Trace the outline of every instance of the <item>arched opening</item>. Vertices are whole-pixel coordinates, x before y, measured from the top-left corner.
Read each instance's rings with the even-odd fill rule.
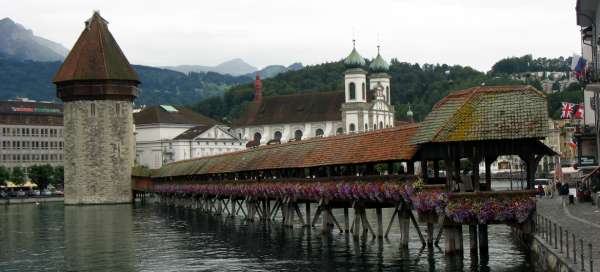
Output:
[[[260,142],[260,141],[262,137],[262,135],[258,132],[255,133],[253,138],[255,142]]]
[[[384,127],[383,123],[384,122],[380,121],[379,124],[380,129],[383,129]]]
[[[351,123],[349,126],[349,131],[351,132],[355,132],[356,129],[355,124]]]
[[[340,135],[343,134],[343,127],[342,129],[341,127],[336,130],[336,135]]]
[[[350,84],[349,82],[349,99],[351,100],[355,100],[356,98],[356,90],[355,83],[351,82]]]
[[[296,130],[294,134],[294,138],[296,141],[300,141],[302,139],[303,133],[301,130]]]
[[[324,131],[323,130],[319,128],[319,130],[318,128],[315,132],[315,136],[320,137],[318,136],[322,136],[324,135]]]
[[[282,133],[280,131],[276,131],[274,134],[274,135],[273,139],[279,141],[280,141],[282,137]]]
[[[362,84],[362,99],[365,100],[366,100],[366,87],[364,81]]]

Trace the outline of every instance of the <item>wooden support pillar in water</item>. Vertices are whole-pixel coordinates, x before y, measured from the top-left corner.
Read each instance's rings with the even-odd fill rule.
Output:
[[[488,225],[486,224],[480,224],[479,226],[478,224],[479,244],[479,251],[481,258],[483,258],[487,259],[489,254],[488,239]]]
[[[434,230],[433,223],[429,222],[427,224],[427,244],[428,248],[432,248],[433,247],[434,233],[433,234]]]
[[[381,207],[377,207],[376,209],[377,221],[377,237],[382,238],[383,236],[383,228],[382,209]]]
[[[321,213],[322,217],[321,232],[324,233],[330,233],[331,230],[330,225],[330,214],[327,207],[323,207],[323,212]]]
[[[235,197],[230,197],[231,209],[230,214],[231,212],[231,217],[237,216],[236,215],[236,202],[234,198]]]
[[[216,214],[221,215],[222,211],[222,204],[221,200],[217,197],[216,198],[217,206],[217,210]]]
[[[311,211],[310,202],[306,202],[305,205],[305,215],[306,217],[305,226],[309,227],[313,226],[311,224]]]
[[[469,225],[469,229],[470,247],[470,254],[472,259],[477,258],[478,254],[478,236],[477,225]]]
[[[399,223],[400,227],[400,235],[401,233],[400,242],[400,247],[407,250],[408,246],[410,237],[409,233],[410,229],[410,216],[407,209],[406,205],[403,205],[402,209],[399,211],[398,216]]]
[[[354,208],[354,217],[353,232],[353,236],[355,239],[359,239],[360,238],[361,226],[361,208],[356,206]]]
[[[463,249],[462,226],[448,225],[450,226],[444,226],[444,235],[446,240],[445,245],[445,253],[449,255],[460,253],[462,253]]]
[[[288,227],[293,228],[294,226],[294,217],[295,213],[294,208],[294,203],[288,200],[288,202],[286,206],[287,208],[287,214],[290,220],[288,222]]]
[[[345,207],[343,208],[344,212],[344,232],[347,233],[349,232],[349,227],[350,229],[349,222],[349,211],[347,207]]]

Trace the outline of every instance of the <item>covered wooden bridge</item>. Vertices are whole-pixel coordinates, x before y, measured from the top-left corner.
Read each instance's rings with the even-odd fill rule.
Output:
[[[542,156],[555,154],[539,140],[546,136],[548,120],[546,99],[542,93],[529,86],[499,86],[495,87],[477,87],[453,93],[438,102],[423,122],[363,133],[312,139],[277,145],[262,146],[244,151],[171,163],[149,173],[134,173],[134,193],[139,196],[154,195],[162,202],[196,208],[213,213],[244,217],[249,220],[273,220],[278,214],[282,215],[284,225],[291,227],[296,223],[312,227],[320,218],[322,231],[327,232],[337,227],[340,231],[352,232],[354,237],[370,234],[380,237],[386,236],[398,217],[401,233],[401,246],[407,247],[411,222],[424,245],[432,246],[444,233],[446,253],[463,252],[462,225],[470,225],[471,253],[487,255],[487,224],[507,224],[527,229],[536,201],[530,197],[537,164]],[[492,191],[490,164],[500,155],[518,155],[526,162],[528,189],[514,191]],[[381,208],[394,208],[394,214],[385,231]],[[369,208],[375,210],[378,219],[373,225],[367,220],[366,212]],[[332,214],[332,209],[344,209],[343,222]],[[480,178],[480,162],[485,165],[485,178]],[[417,222],[426,223],[425,236]],[[311,214],[311,203],[317,203],[317,210]],[[434,234],[434,224],[440,225],[439,231]],[[353,209],[354,214],[351,221],[349,209]]]

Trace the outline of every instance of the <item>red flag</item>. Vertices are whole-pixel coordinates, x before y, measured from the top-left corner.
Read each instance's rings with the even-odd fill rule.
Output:
[[[564,119],[570,119],[571,115],[573,111],[573,104],[571,103],[566,102],[562,102],[562,109],[561,118]]]
[[[583,119],[584,115],[584,105],[582,104],[578,104],[573,107],[574,114],[574,118],[577,119]]]

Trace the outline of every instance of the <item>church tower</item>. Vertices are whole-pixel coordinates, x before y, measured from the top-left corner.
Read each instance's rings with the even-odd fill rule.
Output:
[[[389,64],[384,60],[380,54],[380,48],[381,47],[377,46],[377,55],[375,59],[370,63],[369,69],[371,73],[369,77],[369,89],[374,89],[379,83],[383,87],[384,91],[383,96],[384,94],[385,100],[389,104],[391,104],[390,91],[390,77],[387,72],[389,71]]]
[[[57,86],[57,95],[64,103],[64,140],[65,204],[104,204],[127,203],[132,201],[131,184],[131,169],[133,165],[135,151],[134,146],[132,103],[138,92],[137,86],[139,82],[138,76],[128,61],[108,29],[108,22],[95,11],[91,18],[85,22],[85,28],[52,81]]]
[[[389,65],[383,58],[380,53],[380,47],[377,45],[377,55],[376,57],[369,66],[370,75],[369,76],[369,89],[374,96],[371,107],[369,117],[369,122],[373,129],[381,129],[395,126],[394,125],[394,108],[391,104],[391,91],[390,80],[391,78],[388,73],[389,69]]]
[[[353,39],[353,48],[350,54],[344,60],[344,64],[346,68],[344,75],[345,102],[342,106],[342,121],[344,125],[344,129],[346,133],[352,133],[360,131],[364,131],[368,129],[367,121],[368,119],[368,114],[365,110],[369,109],[368,108],[367,100],[366,79],[367,72],[362,68],[366,65],[364,58],[356,51],[355,42]]]

